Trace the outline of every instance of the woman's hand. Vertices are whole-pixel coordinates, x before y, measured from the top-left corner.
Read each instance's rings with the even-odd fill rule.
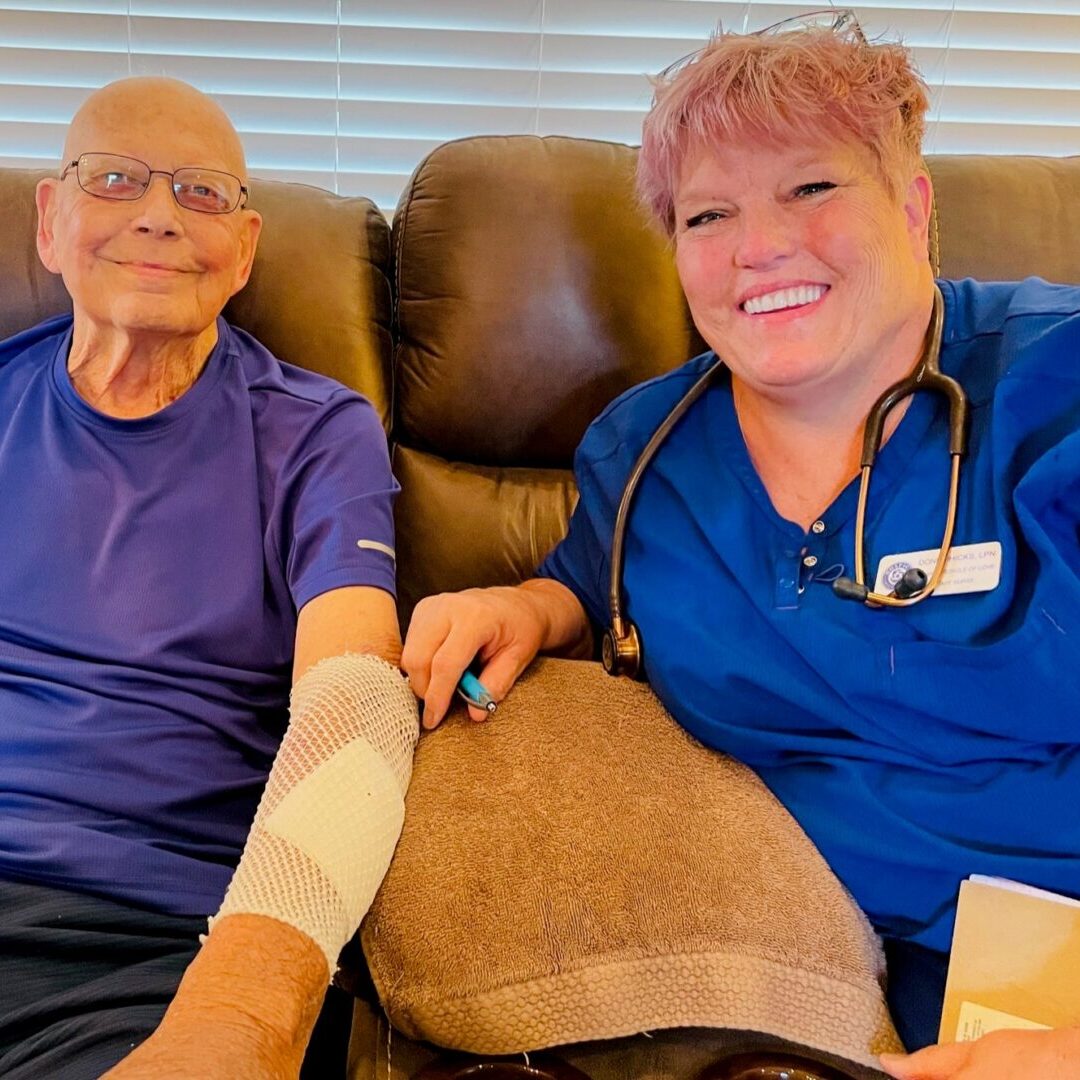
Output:
[[[1002,1030],[990,1033],[974,1041],[932,1046],[911,1055],[881,1055],[883,1070],[898,1080],[1048,1080],[1080,1080],[1080,1029],[1060,1029],[1047,1031]]]
[[[462,673],[478,656],[483,666],[477,676],[496,701],[501,700],[539,651],[579,652],[590,647],[591,633],[586,615],[574,594],[559,582],[536,578],[519,586],[468,590],[425,598],[417,605],[408,630],[401,662],[416,695],[423,700],[423,727],[434,728],[445,716]],[[486,718],[486,712],[470,706],[469,713],[475,721]]]

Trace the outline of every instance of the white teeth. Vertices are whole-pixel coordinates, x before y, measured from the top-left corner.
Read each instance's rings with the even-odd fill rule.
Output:
[[[746,313],[753,315],[806,305],[818,300],[827,290],[827,286],[817,285],[806,285],[782,289],[746,300],[742,306]]]

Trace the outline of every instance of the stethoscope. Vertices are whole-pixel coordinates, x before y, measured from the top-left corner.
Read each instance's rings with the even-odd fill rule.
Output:
[[[967,446],[968,403],[960,383],[940,371],[939,360],[943,326],[943,298],[935,285],[932,316],[924,339],[921,358],[910,376],[886,389],[875,402],[865,421],[860,468],[860,487],[856,513],[854,578],[840,577],[832,583],[833,592],[842,599],[860,600],[869,608],[910,606],[929,597],[939,585],[951,551],[958,501],[960,463]],[[900,401],[923,390],[944,394],[949,403],[949,429],[950,479],[945,529],[931,577],[917,567],[908,570],[890,595],[876,592],[866,586],[865,522],[871,475],[887,417]],[[622,612],[622,581],[626,532],[632,501],[645,470],[674,427],[716,379],[724,364],[718,358],[669,412],[637,458],[622,493],[613,532],[609,597],[610,623],[602,638],[602,663],[609,674],[643,678],[641,637],[636,627]]]

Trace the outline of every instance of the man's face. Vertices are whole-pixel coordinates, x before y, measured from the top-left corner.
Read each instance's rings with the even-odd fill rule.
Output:
[[[165,337],[197,336],[212,324],[226,303],[248,280],[261,222],[257,213],[242,208],[227,214],[210,214],[181,207],[173,197],[169,177],[155,172],[143,197],[134,201],[104,199],[82,191],[74,167],[62,181],[52,178],[40,182],[37,195],[39,216],[38,251],[47,269],[61,274],[73,301],[76,318],[98,329]],[[85,153],[109,153],[141,160],[154,169],[169,173],[189,165],[245,176],[242,154],[234,131],[211,103],[186,87],[154,79],[111,85],[94,96],[73,121],[65,148],[66,163]]]

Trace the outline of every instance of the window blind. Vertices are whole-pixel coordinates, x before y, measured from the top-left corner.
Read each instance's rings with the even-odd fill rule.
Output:
[[[27,0],[0,4],[0,163],[43,167],[58,161],[66,123],[90,89],[131,73],[181,77],[213,95],[233,118],[244,140],[253,175],[308,182],[347,194],[365,194],[389,210],[417,162],[442,141],[474,134],[567,134],[636,143],[651,93],[647,76],[698,47],[718,23],[735,30],[754,30],[814,7],[814,2],[730,3],[707,0],[238,0],[234,3],[166,0]],[[874,1],[855,8],[866,35],[899,38],[909,45],[932,90],[927,152],[1080,154],[1080,0],[921,0],[917,6]]]

